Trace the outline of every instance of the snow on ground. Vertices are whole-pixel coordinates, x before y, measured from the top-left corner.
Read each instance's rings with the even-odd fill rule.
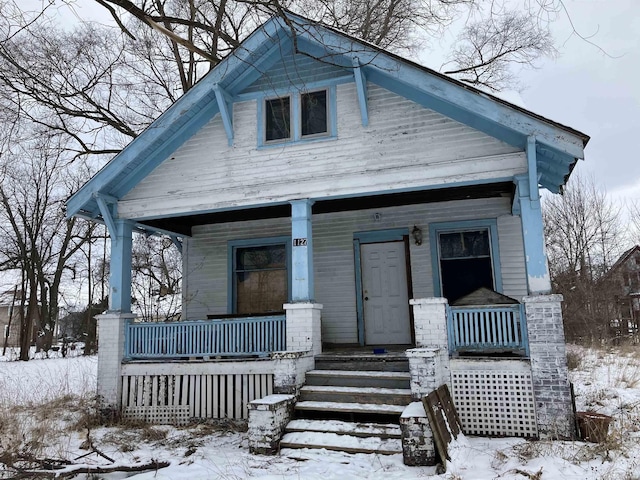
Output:
[[[529,441],[513,438],[496,439],[460,436],[451,447],[451,460],[447,466],[447,473],[436,475],[433,467],[405,467],[400,456],[356,455],[318,450],[282,450],[278,456],[258,456],[249,454],[246,434],[232,421],[220,424],[202,423],[182,428],[136,424],[100,425],[95,420],[96,357],[34,359],[28,362],[0,361],[0,478],[11,478],[19,468],[36,468],[35,459],[46,459],[63,467],[58,473],[70,472],[80,467],[103,467],[144,465],[152,461],[169,462],[169,467],[143,473],[80,475],[73,478],[136,479],[255,479],[264,480],[299,479],[338,480],[357,479],[416,479],[429,477],[439,480],[535,479],[626,480],[640,479],[640,347],[600,350],[569,346],[578,410],[591,410],[611,415],[614,419],[608,440],[602,444],[562,441]]]

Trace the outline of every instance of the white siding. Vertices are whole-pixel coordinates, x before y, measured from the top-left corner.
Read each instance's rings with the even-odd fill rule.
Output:
[[[351,83],[337,86],[338,138],[289,145],[257,148],[257,105],[255,100],[235,103],[233,108],[235,144],[229,148],[221,120],[218,115],[151,173],[118,203],[119,215],[129,218],[141,218],[285,201],[298,198],[315,198],[427,186],[495,178],[507,178],[526,171],[526,158],[517,149],[373,84],[368,84],[370,126],[362,128],[355,86]]]
[[[424,231],[424,241],[420,247],[410,241],[410,249],[413,297],[417,298],[433,296],[433,281],[429,240],[429,224],[435,222],[493,218],[497,218],[504,294],[517,297],[526,295],[526,279],[520,219],[509,215],[510,203],[509,198],[491,198],[395,207],[316,215],[313,216],[314,260],[316,301],[324,305],[322,316],[323,341],[335,343],[357,343],[355,275],[353,243],[353,233],[394,228],[412,228],[415,224]],[[187,319],[205,319],[207,314],[227,314],[228,240],[290,235],[290,218],[279,219],[230,223],[197,227],[185,250],[185,276],[187,297],[183,307]],[[374,213],[379,213],[379,220],[374,219]]]

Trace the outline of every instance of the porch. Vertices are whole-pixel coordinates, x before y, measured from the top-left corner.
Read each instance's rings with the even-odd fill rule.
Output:
[[[242,358],[253,358],[266,357],[273,353],[287,350],[286,333],[286,315],[266,315],[239,318],[235,317],[195,321],[173,322],[141,322],[127,321],[125,328],[124,361],[158,360]],[[457,307],[447,306],[445,320],[450,355],[509,356],[528,357],[526,318],[523,304],[503,306],[487,305]],[[395,346],[380,345],[376,350],[371,347],[358,347],[361,352],[377,350],[381,353]]]

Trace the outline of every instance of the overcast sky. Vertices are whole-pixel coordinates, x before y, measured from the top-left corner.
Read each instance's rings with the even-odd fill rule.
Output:
[[[520,93],[528,109],[586,133],[591,139],[585,151],[585,160],[578,165],[578,171],[595,176],[596,181],[615,197],[640,198],[640,158],[635,144],[640,141],[640,0],[564,0],[576,29],[585,36],[595,35],[590,39],[610,56],[606,55],[594,46],[570,34],[570,25],[565,19],[554,23],[554,32],[561,54],[555,59],[544,61],[538,69],[524,72],[521,79],[526,89]]]

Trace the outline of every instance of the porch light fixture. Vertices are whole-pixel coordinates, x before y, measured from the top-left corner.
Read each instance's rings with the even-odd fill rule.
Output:
[[[419,246],[422,244],[423,238],[423,234],[421,229],[415,225],[414,226],[411,232],[411,234],[415,243],[415,245]]]

